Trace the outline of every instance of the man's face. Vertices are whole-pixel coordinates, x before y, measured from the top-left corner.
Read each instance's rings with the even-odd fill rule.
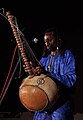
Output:
[[[55,37],[53,36],[53,32],[48,32],[46,33],[45,33],[44,37],[44,41],[47,48],[48,49],[51,51],[55,51],[57,47],[57,41]]]

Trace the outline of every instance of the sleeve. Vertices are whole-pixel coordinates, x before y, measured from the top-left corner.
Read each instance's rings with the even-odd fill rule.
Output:
[[[70,87],[74,86],[74,85],[76,81],[76,72],[75,63],[75,59],[72,53],[71,52],[67,52],[65,55],[65,57],[62,63],[61,63],[59,68],[60,70],[59,69],[60,72],[55,73],[57,74],[53,73],[49,73],[49,74],[60,82],[64,85],[68,87]]]

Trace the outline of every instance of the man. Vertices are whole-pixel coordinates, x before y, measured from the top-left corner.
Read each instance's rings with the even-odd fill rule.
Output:
[[[44,110],[40,112],[41,111],[35,111],[34,117],[33,120],[74,120],[73,115],[73,110],[72,93],[73,92],[72,90],[76,82],[76,75],[75,60],[74,56],[70,50],[64,50],[62,44],[61,39],[59,39],[57,31],[53,28],[49,28],[51,29],[46,30],[44,35],[44,39],[45,47],[42,58],[41,58],[40,62],[44,69],[44,72],[48,74],[56,83],[59,88],[59,93],[58,93],[60,96],[56,103],[52,106],[51,105],[50,109]],[[41,74],[42,70],[43,71],[41,66],[39,66],[35,68],[34,71],[36,74]],[[29,71],[27,67],[25,67],[25,70],[26,72]]]

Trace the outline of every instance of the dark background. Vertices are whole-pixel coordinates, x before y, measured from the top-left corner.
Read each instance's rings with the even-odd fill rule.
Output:
[[[38,59],[39,60],[41,56],[43,48],[43,34],[46,29],[47,28],[53,26],[57,28],[60,32],[60,35],[63,40],[65,44],[65,47],[69,49],[74,53],[76,60],[77,80],[77,85],[76,90],[74,95],[75,107],[75,112],[82,113],[83,113],[83,93],[82,95],[83,87],[83,75],[82,77],[83,59],[83,10],[82,3],[79,1],[75,2],[67,1],[68,2],[60,1],[56,2],[50,1],[49,2],[33,1],[27,2],[29,1],[23,1],[11,0],[5,1],[3,0],[3,3],[0,4],[0,30],[0,78],[0,94],[7,77],[9,70],[11,61],[14,51],[16,45],[15,40],[13,36],[11,28],[9,24],[9,23],[5,17],[5,12],[9,11],[17,18],[18,26],[19,24],[19,29],[22,31],[31,47],[35,54]],[[21,105],[18,95],[19,88],[21,81],[18,77],[19,67],[18,67],[16,72],[10,84],[2,102],[1,103],[0,111],[2,112],[7,111],[26,111],[28,110]],[[18,56],[16,53],[15,60],[13,66],[12,73],[14,69],[18,60]],[[34,43],[33,40],[35,37],[38,39],[38,43]],[[4,16],[3,13],[3,11],[4,12]],[[3,10],[4,7],[4,11]]]

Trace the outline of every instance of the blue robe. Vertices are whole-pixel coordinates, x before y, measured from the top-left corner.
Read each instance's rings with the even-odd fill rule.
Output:
[[[76,75],[75,60],[74,56],[71,52],[70,50],[66,50],[63,56],[62,56],[59,54],[53,57],[54,56],[48,55],[47,57],[43,58],[42,57],[40,61],[41,63],[45,68],[46,71],[48,71],[49,75],[50,76],[59,82],[67,88],[72,88],[74,85],[76,81]],[[54,109],[51,111],[51,107],[50,109],[51,113],[50,111],[49,115],[47,111],[37,111],[35,112],[33,120],[73,120],[72,114],[73,116],[73,110],[72,101],[69,96],[70,96],[70,92],[68,90],[67,94],[63,94],[63,97],[59,100],[62,102],[59,102],[56,104],[60,103],[60,105],[57,105],[57,108],[56,106],[52,108]],[[63,91],[67,91],[66,89]]]

